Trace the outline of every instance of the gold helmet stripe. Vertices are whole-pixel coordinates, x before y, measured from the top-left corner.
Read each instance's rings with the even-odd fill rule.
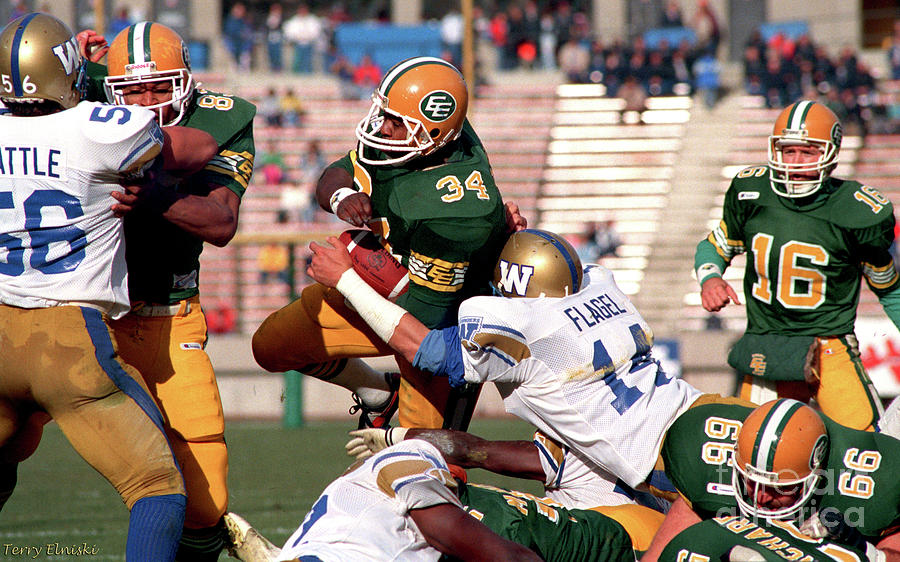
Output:
[[[528,229],[521,231],[531,233],[545,240],[554,246],[564,259],[569,269],[572,286],[572,294],[576,293],[580,290],[579,277],[579,268],[568,249],[555,237],[544,231],[536,229]]]
[[[803,406],[800,402],[790,399],[782,399],[768,412],[757,435],[752,454],[753,464],[757,469],[773,472],[776,450],[784,430],[794,414]]]

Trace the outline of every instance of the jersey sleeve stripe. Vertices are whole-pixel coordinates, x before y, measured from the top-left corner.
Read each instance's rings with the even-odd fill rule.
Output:
[[[161,145],[156,138],[149,137],[123,159],[118,168],[124,171],[131,171],[138,168],[137,164],[143,164],[148,162],[159,155],[161,151]]]

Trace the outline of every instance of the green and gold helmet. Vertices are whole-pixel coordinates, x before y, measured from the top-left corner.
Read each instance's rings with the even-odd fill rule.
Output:
[[[561,297],[576,293],[580,290],[583,276],[581,261],[572,245],[559,235],[543,230],[527,229],[512,234],[503,248],[494,272],[493,283],[495,291],[506,297]]]
[[[29,13],[8,23],[0,33],[0,100],[13,103],[44,100],[58,103],[64,110],[75,106],[83,97],[85,82],[84,61],[80,54],[74,35],[67,25],[53,16],[43,13]]]

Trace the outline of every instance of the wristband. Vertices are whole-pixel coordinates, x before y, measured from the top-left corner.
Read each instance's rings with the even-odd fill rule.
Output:
[[[387,446],[391,446],[405,439],[405,436],[408,431],[408,428],[398,427],[392,427],[387,430],[385,437],[385,441]]]
[[[329,204],[333,214],[337,215],[337,209],[341,201],[347,197],[355,194],[360,192],[348,187],[341,187],[334,192],[331,196],[329,200]]]
[[[698,267],[696,271],[697,279],[701,287],[706,280],[712,277],[722,277],[722,271],[716,264],[710,263],[705,263]]]
[[[382,340],[388,343],[406,310],[384,298],[371,287],[351,268],[343,273],[335,287],[349,302],[359,315]]]

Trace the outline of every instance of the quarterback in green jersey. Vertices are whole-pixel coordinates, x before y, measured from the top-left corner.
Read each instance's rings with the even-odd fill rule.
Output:
[[[873,560],[900,560],[900,482],[895,475],[900,462],[900,441],[888,435],[852,429],[841,425],[796,400],[779,399],[754,408],[737,405],[709,404],[690,409],[677,419],[668,430],[661,452],[666,474],[680,494],[655,537],[646,560],[655,561],[665,545],[688,526],[705,519],[743,518],[755,522],[790,521],[813,538],[823,538],[870,552]]]
[[[465,298],[488,291],[490,277],[506,236],[506,214],[485,149],[467,120],[468,91],[460,72],[448,62],[433,57],[416,57],[399,63],[387,72],[373,95],[372,109],[357,127],[358,148],[327,167],[317,183],[317,198],[321,206],[354,226],[368,226],[408,270],[408,290],[396,302],[431,329],[455,325],[458,306]],[[446,380],[422,374],[402,358],[398,358],[402,379],[394,383],[366,366],[359,358],[388,355],[392,352],[345,303],[339,291],[316,283],[304,289],[300,299],[269,316],[253,336],[253,353],[261,367],[275,372],[294,369],[355,391],[363,408],[362,425],[381,426],[389,419],[399,400],[399,424],[408,427],[465,426],[472,411],[457,407]],[[368,419],[368,411],[381,414]]]
[[[813,396],[825,414],[845,425],[861,429],[874,428],[882,411],[880,400],[863,366],[853,329],[863,276],[894,324],[900,327],[900,282],[889,250],[894,238],[894,216],[891,202],[874,187],[830,176],[838,161],[842,133],[837,117],[823,104],[802,100],[786,108],[777,118],[769,144],[768,166],[746,168],[736,175],[726,193],[722,221],[697,247],[694,261],[704,309],[716,313],[730,302],[739,303],[736,292],[721,275],[737,254],[748,252],[743,287],[747,310],[747,330],[731,351],[728,361],[743,378],[741,397],[758,404],[782,395],[806,402]]]
[[[164,414],[168,436],[183,471],[188,494],[185,523],[178,560],[216,560],[224,545],[223,517],[228,503],[227,475],[228,459],[224,436],[224,415],[213,368],[206,351],[207,327],[199,296],[199,257],[205,242],[221,247],[227,244],[236,233],[240,203],[252,175],[255,151],[252,124],[256,108],[241,98],[198,88],[191,71],[186,46],[179,35],[165,25],[141,21],[120,32],[106,51],[105,40],[87,30],[79,34],[83,47],[95,62],[105,51],[107,66],[92,64],[93,91],[102,90],[111,103],[140,105],[156,111],[161,126],[179,125],[204,130],[214,137],[220,150],[202,171],[176,184],[160,179],[154,189],[138,198],[128,194],[118,195],[115,210],[125,215],[126,255],[132,312],[112,323],[120,356],[140,371]]]

